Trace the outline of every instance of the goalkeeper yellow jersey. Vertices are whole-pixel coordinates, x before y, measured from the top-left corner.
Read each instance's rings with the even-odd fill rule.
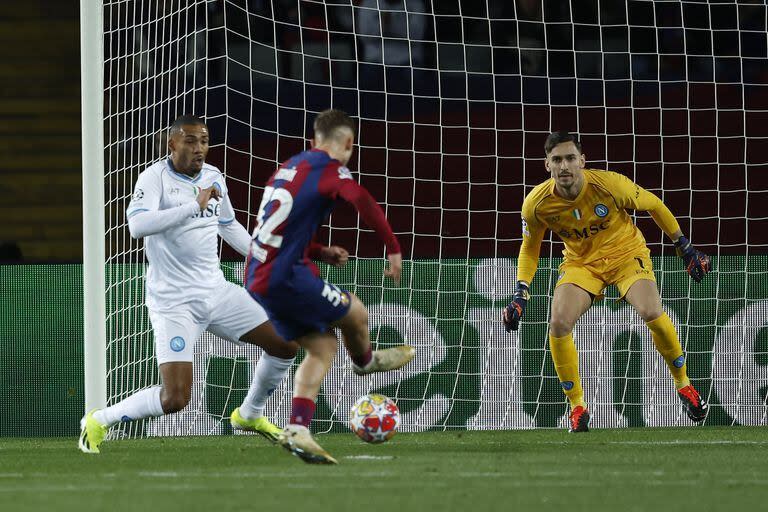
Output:
[[[660,227],[670,237],[680,229],[675,217],[656,195],[644,189],[623,175],[609,171],[585,169],[583,186],[578,196],[573,200],[564,199],[555,193],[555,180],[551,178],[533,189],[525,198],[522,209],[522,232],[523,238],[518,265],[518,279],[530,283],[536,270],[540,248],[546,229],[550,229],[561,238],[565,246],[563,254],[566,261],[592,267],[598,270],[611,267],[626,258],[642,252],[648,253],[646,242],[641,232],[634,223],[627,210],[648,211]]]

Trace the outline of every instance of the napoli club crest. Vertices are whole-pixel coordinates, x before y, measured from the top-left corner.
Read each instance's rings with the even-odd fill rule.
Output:
[[[181,352],[185,347],[185,341],[182,337],[178,336],[174,337],[170,340],[170,348],[175,352]]]
[[[594,208],[594,212],[598,217],[602,218],[607,216],[609,212],[609,210],[607,206],[603,204],[597,204]]]

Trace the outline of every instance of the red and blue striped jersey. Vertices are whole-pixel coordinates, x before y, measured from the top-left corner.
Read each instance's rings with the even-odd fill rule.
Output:
[[[322,150],[313,149],[296,155],[282,164],[269,179],[266,185],[257,217],[258,224],[254,230],[250,253],[247,260],[244,281],[245,286],[250,292],[265,295],[272,289],[289,281],[293,275],[295,265],[309,267],[316,276],[320,272],[310,259],[310,249],[315,233],[320,225],[330,214],[338,198],[345,199],[356,207],[364,221],[377,232],[391,254],[400,252],[399,244],[381,209],[369,193],[354,180],[349,170]]]

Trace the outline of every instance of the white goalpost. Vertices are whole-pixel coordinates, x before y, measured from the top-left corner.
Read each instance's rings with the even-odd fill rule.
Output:
[[[104,172],[103,87],[103,34],[102,7],[100,3],[81,0],[81,70],[83,182],[83,292],[84,372],[85,410],[104,407],[106,403],[106,340],[105,265],[104,235],[105,231],[104,199]]]
[[[513,292],[522,200],[532,187],[545,180],[543,145],[548,132],[564,129],[580,134],[589,167],[619,171],[663,198],[695,245],[713,256],[715,269],[700,286],[690,281],[669,242],[646,214],[635,215],[651,249],[664,305],[679,331],[694,384],[713,404],[707,424],[766,425],[768,301],[765,214],[760,210],[768,191],[757,149],[768,139],[768,87],[763,69],[766,57],[766,6],[725,2],[662,1],[520,2],[408,0],[104,0],[103,4],[81,0],[82,36],[86,355],[86,406],[111,404],[159,380],[144,299],[145,260],[141,241],[130,239],[124,212],[138,174],[166,154],[164,132],[177,116],[190,113],[206,119],[213,139],[208,161],[224,171],[239,220],[251,231],[263,185],[278,163],[307,147],[315,114],[330,107],[346,110],[359,124],[358,147],[349,167],[382,205],[404,248],[404,281],[398,288],[383,279],[384,248],[349,207],[340,206],[320,233],[321,241],[345,246],[354,257],[344,269],[322,268],[325,278],[359,295],[369,308],[372,339],[380,345],[410,342],[418,349],[415,361],[400,371],[362,378],[352,374],[342,349],[323,387],[313,428],[320,431],[344,430],[350,405],[363,393],[378,391],[396,400],[403,413],[403,430],[564,427],[566,406],[546,345],[550,302],[562,248],[556,236],[545,240],[528,310],[519,333],[505,333],[499,315]],[[596,427],[692,425],[682,411],[667,370],[640,318],[609,289],[607,299],[593,306],[574,331],[586,396]],[[229,434],[228,415],[245,396],[259,348],[232,346],[206,332],[196,346],[192,403],[177,415],[115,426],[112,436]],[[274,392],[266,413],[281,425],[290,417],[290,378]],[[237,283],[242,277],[243,261],[224,244],[221,255],[226,276]]]

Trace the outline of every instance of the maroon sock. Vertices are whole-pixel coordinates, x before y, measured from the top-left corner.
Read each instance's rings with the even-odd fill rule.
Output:
[[[362,354],[357,356],[350,354],[350,357],[354,364],[361,368],[366,366],[370,362],[372,358],[372,349],[369,344],[367,351]]]
[[[314,401],[310,399],[301,397],[294,397],[292,400],[292,409],[290,421],[291,424],[297,424],[309,427],[315,411],[316,406]]]

